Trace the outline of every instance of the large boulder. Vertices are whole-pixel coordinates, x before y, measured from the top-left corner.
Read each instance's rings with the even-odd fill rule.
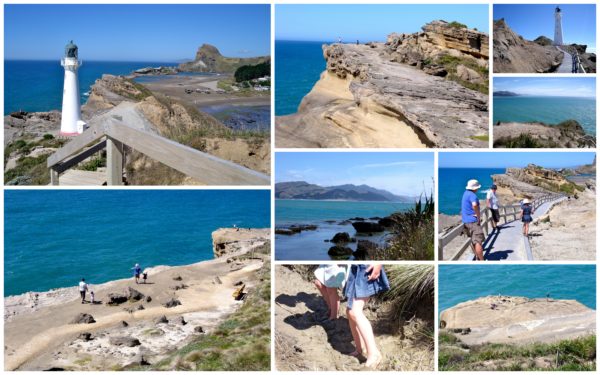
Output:
[[[89,324],[94,323],[96,322],[92,315],[85,313],[79,313],[71,322],[71,324]]]
[[[479,84],[484,83],[484,81],[482,77],[479,73],[474,70],[467,67],[461,64],[457,66],[456,70],[456,74],[459,79],[472,83]]]
[[[145,296],[140,292],[130,287],[128,289],[128,300],[131,301],[138,301],[142,300]]]
[[[369,222],[356,222],[352,223],[352,225],[357,232],[362,233],[383,232],[385,228],[381,225],[379,223]]]
[[[339,232],[341,233],[336,233],[330,241],[336,244],[343,243],[347,243],[351,241],[351,239],[350,235],[346,232]]]
[[[110,344],[117,346],[120,346],[133,347],[141,345],[140,341],[138,339],[131,337],[121,336],[118,336],[114,337],[110,337],[109,340]]]
[[[352,255],[352,249],[348,247],[342,246],[332,246],[328,251],[328,255],[332,257],[346,257]]]
[[[359,240],[357,243],[357,250],[353,253],[354,257],[358,260],[364,260],[375,259],[378,248],[377,244],[367,240]]]
[[[128,295],[119,293],[109,293],[107,297],[108,297],[107,305],[118,305],[124,303],[128,301]]]
[[[172,298],[171,299],[164,303],[163,302],[163,306],[167,308],[171,308],[182,304],[181,303],[178,299]]]

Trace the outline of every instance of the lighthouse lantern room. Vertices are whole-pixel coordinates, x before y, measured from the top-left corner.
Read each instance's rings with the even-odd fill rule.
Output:
[[[72,41],[65,46],[65,55],[61,60],[61,64],[65,69],[63,96],[62,110],[61,129],[60,134],[66,136],[72,136],[82,133],[86,126],[85,122],[81,120],[80,97],[79,93],[78,68],[83,64],[78,58],[78,48]]]

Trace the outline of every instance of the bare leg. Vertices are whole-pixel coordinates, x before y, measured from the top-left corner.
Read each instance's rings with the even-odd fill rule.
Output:
[[[352,309],[347,309],[346,311],[348,319],[351,332],[355,346],[355,351],[350,355],[357,356],[362,355],[365,345],[363,339],[358,331],[357,326],[356,317]],[[354,299],[354,304],[356,301]]]
[[[476,258],[478,261],[482,261],[484,260],[483,251],[483,247],[481,244],[477,243],[476,244],[472,244],[472,248],[476,257]]]
[[[369,298],[358,298],[354,300],[351,312],[354,317],[357,331],[364,341],[367,351],[367,360],[365,364],[368,367],[376,367],[380,362],[382,357],[381,353],[377,347],[371,324],[364,314],[363,309]]]
[[[338,318],[339,306],[340,302],[339,300],[339,296],[336,288],[331,288],[327,287],[326,290],[328,297],[328,303],[330,310],[329,319],[336,319]]]
[[[315,279],[314,282],[315,285],[319,291],[323,298],[327,306],[328,310],[328,314],[330,314],[331,310],[332,310],[330,305],[329,298],[327,293],[327,289],[320,281]]]

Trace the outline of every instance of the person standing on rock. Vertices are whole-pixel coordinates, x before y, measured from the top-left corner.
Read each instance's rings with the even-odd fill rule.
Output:
[[[327,320],[334,320],[338,318],[340,302],[340,299],[338,293],[338,288],[343,288],[347,274],[347,267],[333,264],[334,265],[321,265],[314,271],[315,278],[314,283],[317,288],[323,297],[328,308]]]
[[[522,203],[521,210],[521,219],[523,223],[523,234],[524,236],[528,236],[529,230],[529,225],[533,220],[532,214],[533,215],[534,214],[534,210],[530,200],[526,198],[525,198]]]
[[[492,232],[498,229],[499,230],[498,224],[500,220],[499,206],[499,202],[496,193],[497,189],[497,185],[493,184],[489,190],[488,190],[486,198],[487,206],[491,211],[492,215],[492,228],[493,226]]]
[[[81,303],[83,304],[85,303],[85,299],[86,293],[88,289],[88,284],[86,283],[84,278],[83,277],[79,283],[79,290],[81,298]]]
[[[139,283],[140,275],[142,271],[142,270],[139,264],[137,262],[133,268],[132,268],[134,271],[134,275],[135,283],[137,284]]]
[[[484,234],[481,225],[481,216],[479,200],[476,193],[481,187],[481,185],[476,178],[468,181],[461,203],[461,213],[464,231],[471,239],[471,243],[476,259],[480,261],[484,261],[483,250]]]
[[[383,357],[377,346],[371,324],[363,311],[370,297],[390,289],[389,281],[381,264],[352,264],[345,287],[345,295],[347,298],[347,315],[356,350],[349,355],[357,357],[364,355],[362,351],[366,349],[367,355],[365,365],[368,369],[373,370],[378,366]]]

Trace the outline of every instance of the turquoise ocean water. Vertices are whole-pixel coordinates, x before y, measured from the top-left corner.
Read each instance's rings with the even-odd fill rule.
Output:
[[[494,174],[501,174],[505,173],[505,168],[440,168],[438,172],[439,186],[438,203],[439,201],[439,213],[443,213],[449,215],[456,215],[460,213],[460,207],[462,196],[465,190],[468,180],[473,179],[477,179],[481,183],[482,187],[478,192],[479,199],[485,199],[487,191],[493,182],[491,176]]]
[[[275,200],[275,218],[276,226],[288,226],[294,224],[316,224],[319,229],[305,231],[290,236],[275,234],[275,260],[332,260],[326,252],[334,244],[324,241],[331,239],[337,232],[346,232],[358,239],[368,240],[380,244],[385,244],[386,232],[370,236],[366,235],[358,235],[350,223],[344,221],[356,217],[361,217],[367,219],[374,217],[382,217],[411,208],[414,204],[385,202],[320,201],[316,200]],[[356,250],[356,242],[346,245],[354,250]]]
[[[278,116],[296,113],[299,105],[303,97],[308,94],[314,85],[319,79],[321,73],[326,69],[326,63],[323,57],[322,45],[326,42],[285,41],[276,40],[275,43],[275,114]]]
[[[4,81],[4,115],[15,111],[22,110],[30,112],[60,110],[62,103],[64,68],[60,65],[60,61],[43,61],[5,60],[4,65],[5,70]],[[88,98],[83,94],[89,91],[92,84],[104,74],[121,75],[127,75],[137,69],[150,66],[174,66],[178,63],[152,62],[124,62],[84,61],[79,70],[80,96],[83,104]]]
[[[579,122],[588,134],[596,135],[596,102],[594,98],[547,97],[525,96],[518,96],[516,97],[493,97],[493,117],[494,123],[499,121],[506,122],[510,121],[519,122],[530,122],[539,121],[548,124],[556,124],[566,120],[573,119]]]
[[[535,298],[544,298],[549,292],[551,298],[560,299],[574,299],[591,308],[596,309],[596,267],[592,265],[439,265],[439,312],[460,303],[480,297],[499,294]]]
[[[96,284],[130,276],[133,265],[137,262],[144,268],[160,265],[183,265],[213,258],[211,233],[218,228],[231,226],[265,228],[270,226],[270,192],[265,190],[38,190],[6,190],[5,194],[4,291],[5,296],[32,291],[44,291],[52,288],[74,286],[82,276],[91,283]]]

